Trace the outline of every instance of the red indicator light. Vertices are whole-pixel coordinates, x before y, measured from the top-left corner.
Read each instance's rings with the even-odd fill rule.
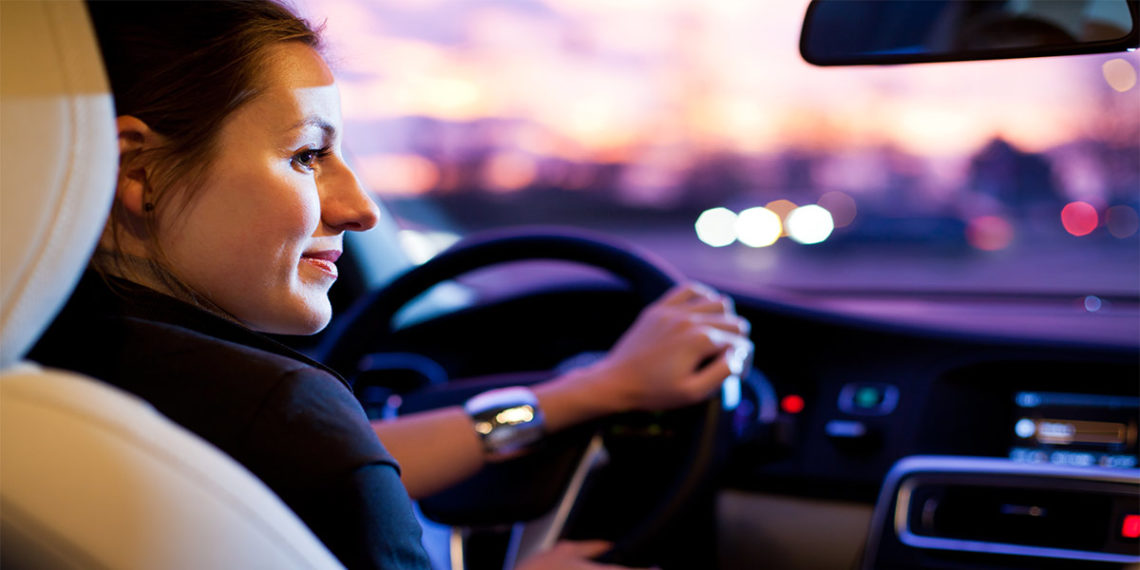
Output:
[[[797,414],[803,411],[805,406],[805,400],[799,395],[792,394],[784,397],[780,403],[781,409],[788,414]]]
[[[1062,210],[1061,217],[1064,228],[1071,234],[1075,236],[1083,236],[1088,234],[1095,230],[1099,223],[1099,217],[1096,208],[1085,202],[1077,201],[1067,204]]]
[[[1123,538],[1134,539],[1140,538],[1140,515],[1136,514],[1130,514],[1125,516],[1123,522],[1121,530],[1121,535]]]

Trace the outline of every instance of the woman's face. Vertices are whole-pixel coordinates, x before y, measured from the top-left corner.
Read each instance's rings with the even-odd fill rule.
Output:
[[[267,90],[231,115],[220,131],[214,160],[186,208],[160,209],[158,239],[178,277],[253,330],[281,334],[310,334],[323,328],[332,316],[327,293],[337,276],[336,260],[342,251],[343,232],[369,230],[376,222],[380,213],[343,160],[340,146],[342,125],[338,92],[330,70],[317,52],[301,43],[287,42],[273,48],[265,70]]]

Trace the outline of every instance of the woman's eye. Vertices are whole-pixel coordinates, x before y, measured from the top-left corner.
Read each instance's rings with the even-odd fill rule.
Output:
[[[330,152],[329,146],[317,149],[307,149],[297,153],[292,158],[292,163],[296,166],[309,170],[313,168],[319,160],[327,156]]]

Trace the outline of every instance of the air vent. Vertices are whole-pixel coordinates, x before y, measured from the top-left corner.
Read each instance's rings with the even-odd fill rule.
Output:
[[[1140,471],[1133,469],[1069,468],[1046,465],[1028,465],[1001,459],[957,457],[917,457],[904,459],[891,471],[877,507],[869,552],[870,556],[910,558],[954,552],[960,560],[963,555],[1031,557],[1061,560],[1140,564]]]

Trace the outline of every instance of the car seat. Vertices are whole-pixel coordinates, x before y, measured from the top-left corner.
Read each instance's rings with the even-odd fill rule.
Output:
[[[80,0],[0,2],[0,129],[0,421],[0,564],[7,568],[217,569],[228,568],[341,568],[330,552],[263,483],[223,453],[157,413],[143,401],[100,382],[20,361],[69,295],[92,252],[110,208],[116,178],[117,146],[112,101],[85,6]]]

